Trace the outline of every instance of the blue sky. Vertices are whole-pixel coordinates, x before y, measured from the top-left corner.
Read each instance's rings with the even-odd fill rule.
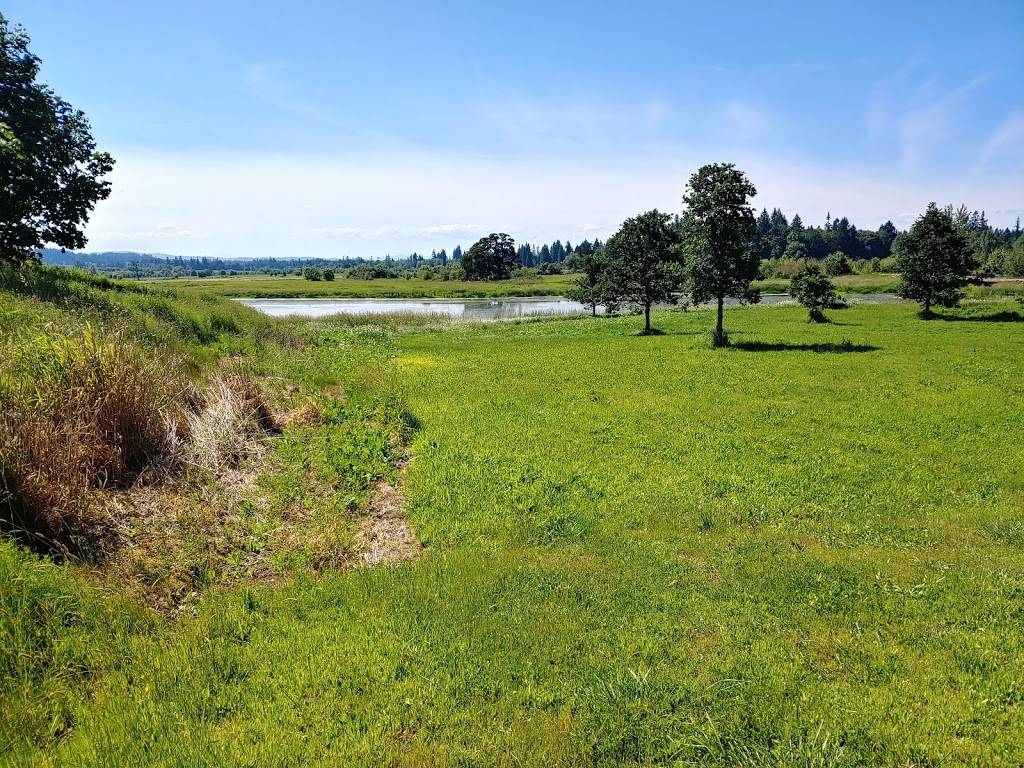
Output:
[[[986,209],[992,222],[1011,225],[1024,210],[1024,2],[922,3],[566,3],[126,2],[6,0],[4,14],[27,27],[49,84],[90,117],[97,141],[117,157],[114,194],[97,208],[89,228],[90,247],[225,256],[382,256],[466,244],[495,229],[532,241],[605,237],[627,216],[654,207],[676,212],[688,174],[705,161],[735,161],[760,189],[756,204],[799,212],[809,224],[839,213],[868,228],[892,218],[902,228],[932,199]]]

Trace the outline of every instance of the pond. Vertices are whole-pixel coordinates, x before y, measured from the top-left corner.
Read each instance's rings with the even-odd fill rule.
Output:
[[[576,302],[560,297],[523,298],[510,297],[491,299],[445,299],[347,298],[275,299],[271,298],[241,299],[240,302],[271,316],[279,317],[291,315],[310,317],[323,317],[335,314],[362,315],[412,314],[421,315],[433,315],[468,321],[498,320],[588,313],[590,308]],[[848,302],[889,303],[900,300],[894,294],[858,294],[846,296]],[[794,300],[787,294],[764,294],[760,303],[768,305],[788,303]],[[726,300],[730,304],[736,304],[735,300]]]

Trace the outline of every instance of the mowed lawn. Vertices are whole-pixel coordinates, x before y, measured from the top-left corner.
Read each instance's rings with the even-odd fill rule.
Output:
[[[406,481],[412,523],[428,547],[416,564],[208,595],[197,616],[132,640],[121,669],[98,681],[93,699],[73,708],[73,728],[49,759],[64,765],[915,765],[1019,765],[1024,763],[1024,453],[1024,324],[1017,304],[965,309],[966,320],[919,320],[909,305],[864,306],[833,313],[835,325],[811,325],[796,307],[728,310],[732,350],[709,349],[710,312],[656,312],[664,336],[636,337],[637,318],[559,320],[382,334],[394,350],[393,378],[417,426]]]

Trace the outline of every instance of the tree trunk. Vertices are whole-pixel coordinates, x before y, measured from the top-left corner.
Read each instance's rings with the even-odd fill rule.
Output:
[[[596,312],[597,304],[595,303],[593,304],[592,305],[592,316],[596,318]]]
[[[724,331],[723,327],[724,323],[724,296],[718,296],[717,301],[717,313],[716,334],[716,338],[721,339],[723,336]]]
[[[649,302],[645,306],[645,333],[650,333],[651,329],[651,325],[650,316],[651,306]]]

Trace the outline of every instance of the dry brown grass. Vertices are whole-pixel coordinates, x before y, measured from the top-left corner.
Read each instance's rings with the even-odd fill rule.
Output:
[[[0,417],[0,462],[6,498],[4,520],[6,526],[35,547],[79,555],[86,553],[103,539],[102,516],[92,498],[99,490],[129,487],[145,473],[156,474],[170,467],[187,430],[180,380],[174,373],[172,364],[147,358],[117,336],[103,337],[88,327],[72,337],[40,335],[20,340],[12,378],[18,385],[5,388]]]
[[[217,474],[236,467],[247,457],[255,453],[266,433],[277,430],[277,420],[255,382],[239,370],[215,376],[205,394],[203,407],[197,412],[188,414],[189,440],[184,449],[183,457],[187,464]]]
[[[0,382],[0,520],[6,529],[36,549],[73,557],[97,557],[123,538],[123,531],[131,527],[132,507],[112,502],[115,493],[174,477],[188,463],[219,473],[236,466],[256,449],[265,434],[276,428],[276,420],[257,385],[240,370],[222,372],[202,391],[187,381],[173,361],[148,355],[119,335],[101,335],[88,326],[76,334],[42,334],[18,339],[10,346],[6,382]]]

